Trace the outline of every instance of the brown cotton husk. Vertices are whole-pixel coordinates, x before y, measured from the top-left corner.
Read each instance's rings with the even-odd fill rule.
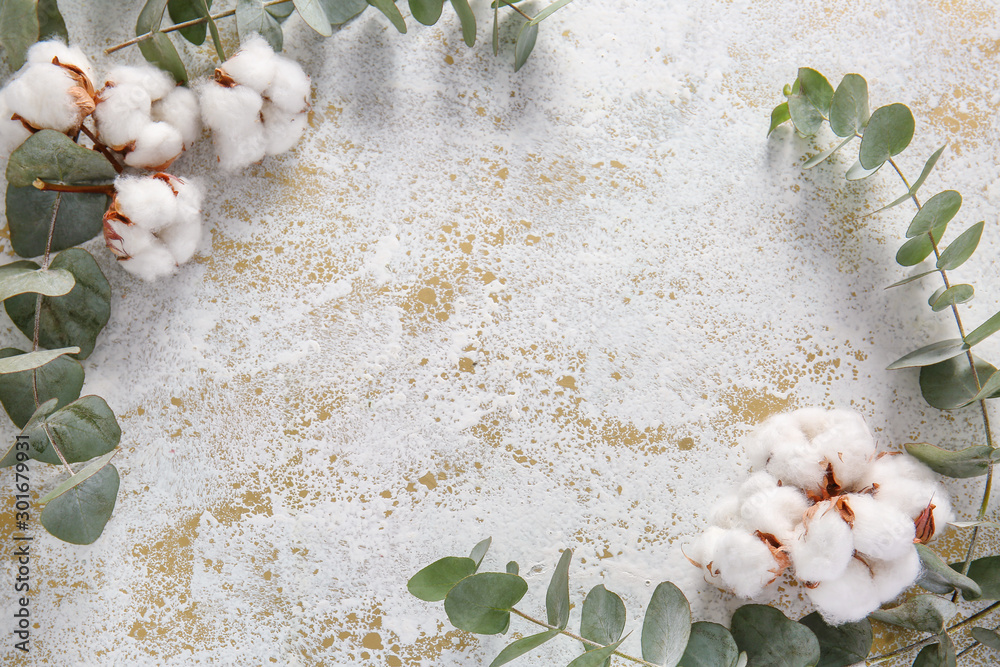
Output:
[[[121,236],[116,233],[109,222],[113,220],[129,226],[133,224],[129,219],[120,212],[117,202],[117,198],[113,198],[111,204],[103,217],[103,233],[105,240],[106,246],[115,256],[120,261],[131,259],[131,257],[124,249],[122,245],[124,241]]]
[[[845,496],[839,496],[834,505],[841,517],[850,527],[854,527],[855,514],[849,505]]]
[[[80,122],[96,109],[95,90],[93,84],[80,67],[71,64],[61,63],[57,57],[53,57],[52,64],[62,68],[66,71],[76,84],[68,90],[80,112]]]
[[[914,521],[915,529],[915,534],[914,542],[924,544],[928,543],[933,537],[935,533],[935,524],[933,514],[933,510],[937,507],[933,503],[929,502],[926,508],[925,507]]]
[[[841,494],[842,488],[835,476],[832,463],[827,462],[827,468],[822,487],[817,491],[810,491],[806,493],[807,497],[814,503],[823,502]]]
[[[767,585],[774,582],[790,565],[790,558],[785,549],[777,538],[772,534],[755,531],[754,535],[764,543],[771,553],[777,564],[776,568],[769,570],[774,576]]]
[[[223,87],[228,88],[235,87],[239,83],[221,68],[216,68],[213,77],[216,82]]]

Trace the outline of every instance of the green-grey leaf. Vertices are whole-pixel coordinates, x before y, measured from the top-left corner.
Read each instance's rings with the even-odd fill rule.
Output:
[[[739,649],[747,653],[750,665],[758,665],[772,667],[802,667],[806,665],[816,665],[821,657],[819,642],[811,630],[805,626],[789,619],[777,609],[763,605],[746,605],[741,607],[734,613],[731,623],[731,631]]]
[[[103,224],[103,215],[107,208],[109,199],[106,195],[91,193],[65,193],[40,190],[31,186],[17,187],[8,185],[6,196],[6,213],[12,248],[21,257],[34,257],[44,254],[53,213],[57,213],[50,251],[54,252],[78,245],[101,233]]]
[[[199,9],[199,0],[168,0],[167,9],[169,17],[176,24],[200,18],[204,15]],[[196,45],[200,45],[204,43],[207,33],[207,27],[206,22],[179,29],[180,34],[188,41]],[[208,4],[209,8],[211,4],[209,0]]]
[[[483,559],[491,546],[492,538],[488,537],[475,545],[470,554],[470,557],[475,563],[476,570],[480,566]]]
[[[503,573],[491,573],[472,574],[458,582],[445,597],[445,610],[451,623],[459,629],[480,634],[499,634],[505,630],[509,621],[510,609],[527,593],[527,583],[519,576]]]
[[[942,252],[937,262],[937,269],[951,270],[960,266],[969,259],[979,244],[985,223],[981,221],[965,231]]]
[[[367,0],[320,0],[320,3],[323,7],[327,17],[332,25],[341,25],[361,14],[366,9],[370,6]],[[283,5],[277,5],[278,8]]]
[[[1000,524],[992,521],[987,521],[953,521],[948,523],[951,525],[962,529],[982,526],[997,529],[995,528],[1000,528]]]
[[[142,41],[138,45],[143,56],[148,62],[170,74],[180,84],[186,83],[188,78],[185,66],[172,42],[167,35],[161,32],[154,32],[150,38]]]
[[[874,169],[901,152],[908,146],[913,136],[915,124],[913,116],[909,108],[903,104],[895,103],[878,108],[871,116],[863,136],[859,156],[860,163],[866,169]]]
[[[910,283],[911,282],[915,281],[927,276],[939,272],[936,270],[932,270],[928,271],[925,271],[906,278],[890,285],[884,289],[889,289]]]
[[[283,32],[280,24],[276,18],[264,7],[263,0],[238,0],[236,8],[236,24],[238,34],[242,40],[254,33],[258,34],[265,39],[276,53],[281,52],[283,45]]]
[[[405,34],[407,29],[403,18],[399,10],[396,6],[394,0],[368,0],[369,3],[381,12],[387,17],[398,32]]]
[[[829,118],[832,131],[838,136],[844,137],[853,136],[864,127],[870,117],[868,89],[866,80],[858,74],[848,74],[843,77],[832,98]]]
[[[860,621],[834,626],[827,624],[818,612],[813,612],[799,621],[813,632],[819,642],[821,656],[817,667],[847,667],[865,661],[873,645],[873,634],[870,622],[866,618]]]
[[[36,369],[19,373],[8,373],[0,375],[0,401],[13,422],[19,429],[23,428],[35,411],[34,393],[36,389],[39,402],[44,403],[53,398],[57,399],[57,407],[62,407],[78,398],[84,381],[84,372],[81,363],[65,354]],[[26,353],[16,348],[5,348],[0,351],[0,359],[23,355]]]
[[[519,574],[519,567],[516,561],[510,561],[506,564],[505,571],[509,574],[515,575]]]
[[[925,594],[920,594],[912,597],[899,606],[888,609],[879,609],[871,613],[870,617],[883,622],[912,630],[934,633],[941,632],[949,621],[954,617],[958,610],[957,605],[944,598],[935,595]]]
[[[468,0],[451,0],[451,3],[456,13],[459,18],[462,30],[463,38],[467,46],[471,47],[475,44],[476,36],[476,22],[475,15],[469,4]]]
[[[975,401],[978,392],[976,379],[978,376],[980,388],[997,372],[994,366],[974,356],[976,367],[975,377],[965,355],[960,355],[939,363],[921,368],[919,380],[922,395],[931,406],[944,410],[952,410],[964,407]]]
[[[606,663],[624,640],[624,638],[610,645],[600,648],[596,648],[581,655],[569,663],[568,667],[600,667]]]
[[[443,0],[409,0],[409,5],[412,16],[420,23],[428,26],[433,25],[439,20],[443,9]]]
[[[30,419],[21,434],[28,436],[31,447],[31,458],[57,466],[61,461],[51,444],[55,444],[68,463],[79,463],[105,454],[115,449],[120,442],[121,431],[114,414],[103,398],[89,394],[49,414],[45,414],[40,410]]]
[[[112,452],[91,464],[59,486],[41,502],[45,504],[40,516],[41,523],[52,535],[66,542],[82,545],[91,544],[100,536],[114,509],[120,481],[118,472],[114,466],[106,463],[116,452]]]
[[[158,31],[162,23],[162,18],[168,2],[168,0],[148,0],[143,7],[137,19],[136,28],[136,35],[142,35],[146,33]]]
[[[790,96],[787,101],[789,113],[796,130],[804,136],[814,136],[820,129],[824,120],[822,113],[813,105],[803,92],[799,91]]]
[[[825,117],[829,116],[834,90],[832,86],[825,77],[817,71],[811,68],[802,67],[798,69],[798,79],[801,91],[815,108]]]
[[[294,5],[299,14],[307,25],[313,30],[322,36],[327,37],[332,35],[332,30],[330,22],[319,0],[294,0]]]
[[[45,350],[41,350],[16,356],[12,356],[0,359],[0,374],[20,373],[40,367],[54,360],[63,355],[70,354],[79,354],[79,348],[74,346],[57,349]]]
[[[42,270],[35,262],[25,261],[18,261],[0,266],[0,302],[18,294],[29,293],[42,294],[48,296],[60,296],[69,293],[75,284],[75,280],[72,274],[64,270]]]
[[[114,167],[101,153],[82,147],[63,133],[53,130],[42,130],[32,135],[11,154],[5,171],[8,184],[19,187],[30,186],[38,179],[50,183],[73,184],[111,183],[117,177]]]
[[[1000,600],[1000,556],[990,556],[973,560],[968,571],[968,577],[978,585],[980,589],[978,593],[974,590],[963,590],[963,597],[967,600],[983,599],[988,600]],[[962,563],[955,563],[950,566],[957,571],[962,567]]]
[[[947,450],[925,443],[912,443],[905,445],[907,452],[927,465],[937,473],[954,478],[968,478],[986,475],[990,465],[997,459],[992,455],[996,450],[983,446],[974,446],[956,451]]]
[[[549,584],[546,595],[546,602],[547,618],[549,625],[565,629],[568,623],[570,607],[568,575],[568,570],[572,556],[572,549],[564,549]]]
[[[606,590],[603,585],[596,585],[587,595],[584,601],[582,611],[580,633],[583,638],[604,645],[610,644],[620,639],[622,635],[626,621],[626,610],[622,599],[616,594]],[[595,648],[584,643],[584,651],[590,651]]]
[[[557,0],[539,12],[536,16],[531,19],[530,23],[537,24],[564,6],[573,1],[571,0]]]
[[[499,6],[499,2],[495,2],[493,6],[492,44],[493,55],[497,57],[499,50],[499,20],[498,16]]]
[[[39,39],[39,20],[36,11],[35,0],[4,0],[0,5],[0,43],[4,48],[11,71],[19,69],[24,63],[28,48]]]
[[[274,17],[280,23],[284,22],[295,10],[293,0],[286,0],[286,2],[266,6],[266,11]],[[367,1],[361,0],[362,4],[367,8]],[[321,2],[324,6],[324,11],[326,11],[326,2]],[[346,0],[348,2],[352,1],[357,2],[357,0]],[[339,0],[342,2],[345,0]],[[327,15],[329,19],[328,11]],[[339,1],[333,0],[335,2]]]
[[[643,623],[641,638],[642,656],[644,660],[668,667],[675,667],[684,653],[691,631],[691,618],[690,605],[681,591],[671,582],[661,582],[654,591],[646,611]]]
[[[536,42],[538,30],[538,25],[529,22],[522,25],[517,37],[515,44],[514,54],[515,58],[515,72],[519,70],[526,62]]]
[[[1000,397],[1000,372],[996,372],[987,379],[986,382],[982,383],[982,389],[973,397],[972,401],[977,401]]]
[[[896,258],[897,263],[903,266],[914,266],[925,260],[933,251],[935,243],[939,242],[945,230],[945,226],[933,228],[929,234],[923,234],[910,239],[903,244],[897,253]],[[933,236],[933,244],[930,238]]]
[[[966,284],[956,284],[943,291],[934,301],[931,305],[933,311],[937,313],[954,305],[965,303],[972,299],[974,295],[974,289],[972,285]]]
[[[974,346],[980,343],[998,330],[1000,330],[1000,312],[998,312],[981,325],[965,336],[965,342],[968,347]]]
[[[854,139],[854,135],[848,137],[833,147],[811,157],[803,164],[803,169],[811,169],[824,161]]]
[[[943,229],[956,215],[962,204],[962,195],[955,190],[947,190],[936,194],[926,201],[914,217],[906,233],[906,238],[912,238],[939,229]]]
[[[946,147],[946,145],[942,145],[929,157],[916,181],[911,185],[909,192],[911,196],[917,193],[917,192],[926,180]]]
[[[860,161],[856,161],[848,170],[845,175],[845,179],[849,181],[862,180],[874,174],[881,168],[881,164],[872,169],[867,169],[863,167]]]
[[[407,584],[407,588],[411,594],[422,600],[430,602],[444,600],[449,592],[459,581],[475,573],[477,565],[473,558],[445,557],[425,567],[411,577]]]
[[[64,20],[58,8],[56,0],[38,0],[37,8],[38,28],[38,40],[43,41],[55,38],[68,43],[69,39],[68,34]]]
[[[735,667],[747,667],[749,660],[749,655],[745,652],[741,652],[738,660]]]
[[[559,630],[549,630],[544,632],[524,637],[513,642],[502,650],[499,655],[490,663],[490,667],[499,667],[506,664],[531,651],[540,646],[552,638],[559,634]]]
[[[934,551],[922,544],[916,544],[915,546],[924,568],[919,584],[923,586],[927,583],[936,584],[939,588],[933,590],[940,590],[943,586],[946,593],[958,587],[968,599],[978,599],[982,593],[980,585],[969,576],[963,575],[951,566],[944,562]],[[914,605],[934,605],[933,600],[940,600],[934,596],[915,596],[919,597],[927,597],[930,602],[915,602]],[[946,616],[944,620],[949,621],[952,616]]]
[[[788,101],[785,101],[778,105],[772,110],[769,129],[767,134],[768,136],[779,126],[791,118],[789,111]]]
[[[927,366],[941,362],[956,356],[970,348],[962,339],[949,339],[931,344],[909,353],[889,365],[886,369],[891,370],[905,368]]]
[[[93,257],[86,251],[76,247],[58,254],[49,266],[53,269],[65,269],[75,277],[76,285],[67,295],[54,297],[45,297],[41,299],[39,342],[43,347],[50,348],[77,346],[81,351],[76,355],[78,359],[86,359],[92,352],[98,335],[110,319],[110,286]],[[36,296],[22,293],[4,301],[4,307],[16,326],[30,339],[34,334],[36,306]]]
[[[950,639],[946,633],[942,633],[939,637],[939,642],[924,647],[918,654],[913,664],[913,667],[957,667],[957,659],[954,646]]]
[[[709,622],[694,622],[691,627],[691,634],[680,663],[684,667],[735,667],[739,658],[739,651],[735,641],[728,629],[718,624]]]
[[[969,630],[972,637],[981,644],[994,650],[1000,650],[1000,635],[998,635],[996,631],[981,627],[973,627]]]

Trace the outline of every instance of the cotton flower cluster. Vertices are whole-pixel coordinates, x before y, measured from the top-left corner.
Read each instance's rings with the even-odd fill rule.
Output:
[[[203,121],[212,131],[221,166],[228,171],[262,160],[266,155],[274,155],[287,151],[297,142],[306,126],[310,80],[298,64],[275,54],[263,38],[254,35],[244,43],[239,51],[217,69],[213,80],[200,86],[199,91]]]
[[[121,176],[114,181],[116,192],[111,205],[104,217],[104,235],[107,246],[118,259],[123,268],[147,280],[153,280],[173,273],[179,264],[185,263],[193,256],[201,237],[201,190],[194,184],[164,173],[144,177]]]
[[[927,467],[909,456],[876,452],[875,441],[861,416],[851,411],[811,408],[775,416],[763,423],[746,445],[754,471],[734,493],[724,498],[713,510],[710,528],[686,550],[689,560],[704,571],[707,581],[744,597],[755,597],[787,570],[799,581],[828,623],[837,624],[859,620],[912,585],[922,568],[914,543],[927,541],[953,517],[948,497]]]

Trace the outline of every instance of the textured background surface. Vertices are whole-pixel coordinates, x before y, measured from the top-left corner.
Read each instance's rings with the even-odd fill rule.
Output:
[[[659,580],[675,580],[692,599],[696,618],[723,621],[740,602],[703,584],[679,549],[705,526],[706,509],[722,489],[746,473],[738,438],[769,413],[800,405],[852,406],[863,413],[888,449],[919,439],[958,449],[981,439],[973,410],[946,416],[921,405],[915,373],[883,371],[889,361],[930,340],[954,335],[952,323],[925,307],[931,284],[882,290],[905,274],[892,260],[912,212],[905,205],[877,218],[861,218],[902,191],[893,173],[845,184],[846,156],[803,174],[799,165],[814,147],[783,128],[766,140],[768,114],[799,65],[814,66],[836,83],[848,71],[868,77],[874,106],[904,101],[918,118],[915,141],[899,162],[912,179],[939,144],[950,144],[923,193],[954,187],[966,197],[955,228],[987,219],[980,252],[954,276],[982,290],[965,315],[975,325],[998,308],[997,174],[1000,30],[997,12],[971,2],[722,2],[576,2],[544,22],[532,60],[515,76],[509,43],[498,60],[488,51],[488,4],[476,3],[480,43],[468,50],[449,7],[440,25],[399,35],[373,10],[323,42],[294,18],[288,22],[286,53],[302,61],[315,83],[311,127],[298,149],[232,176],[216,173],[207,138],[171,170],[205,185],[207,228],[199,258],[171,280],[147,285],[120,271],[98,242],[90,244],[114,287],[113,315],[88,363],[86,392],[106,396],[123,426],[122,488],[113,520],[95,546],[71,547],[42,536],[36,546],[34,665],[486,665],[509,638],[476,638],[449,630],[442,608],[409,597],[404,582],[421,566],[493,535],[489,570],[517,559],[532,588],[522,608],[537,612],[560,548],[575,549],[570,586],[575,604],[598,582],[623,595],[633,622]],[[72,37],[93,53],[128,38],[139,3],[93,2],[85,11],[64,6]],[[578,649],[571,641],[554,641],[524,665],[566,664]],[[773,594],[794,618],[809,610],[787,584]],[[212,67],[207,47],[186,52],[203,75]],[[0,516],[0,542],[10,545],[9,511]],[[989,341],[982,356],[1000,359],[1000,343]],[[11,606],[12,586],[2,585],[0,605]],[[624,646],[638,652],[638,632]],[[958,539],[942,542],[957,555]]]

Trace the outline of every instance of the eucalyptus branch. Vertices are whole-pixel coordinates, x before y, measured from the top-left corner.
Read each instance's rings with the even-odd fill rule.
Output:
[[[872,665],[881,664],[888,661],[893,658],[923,647],[937,642],[938,635],[932,635],[926,638],[895,650],[889,653],[878,656],[867,660],[865,664]],[[1000,600],[992,604],[969,617],[945,629],[943,633],[949,633],[959,629],[977,621],[989,614],[1000,606]]]
[[[511,608],[511,612],[533,623],[551,630],[556,630],[560,633],[591,647],[596,648],[604,648],[603,644],[586,639],[563,628],[551,625],[543,621],[534,618],[522,612],[515,608]],[[614,655],[637,664],[652,667],[657,667],[655,664],[627,654],[619,651],[614,651],[612,655]]]
[[[81,131],[94,143],[94,148],[100,152],[110,162],[117,173],[121,174],[124,170],[123,166],[117,161],[113,152],[91,131],[85,125],[81,125]]]
[[[509,7],[519,14],[527,20],[531,21],[533,17],[532,17],[527,14],[509,0],[496,0]]]
[[[218,19],[230,17],[236,14],[236,8],[202,17],[169,26],[160,30],[145,33],[120,44],[116,45],[105,50],[105,54],[110,54],[116,51],[149,39],[158,32],[166,33],[201,24]],[[263,3],[263,7],[268,7],[293,1],[291,0],[270,0]],[[220,57],[224,54],[220,53]]]
[[[36,188],[43,191],[52,191],[62,193],[92,193],[105,194],[110,196],[115,194],[115,189],[113,185],[72,185],[52,183],[45,182],[40,179],[37,179],[31,184]],[[50,237],[49,242],[52,242]]]

